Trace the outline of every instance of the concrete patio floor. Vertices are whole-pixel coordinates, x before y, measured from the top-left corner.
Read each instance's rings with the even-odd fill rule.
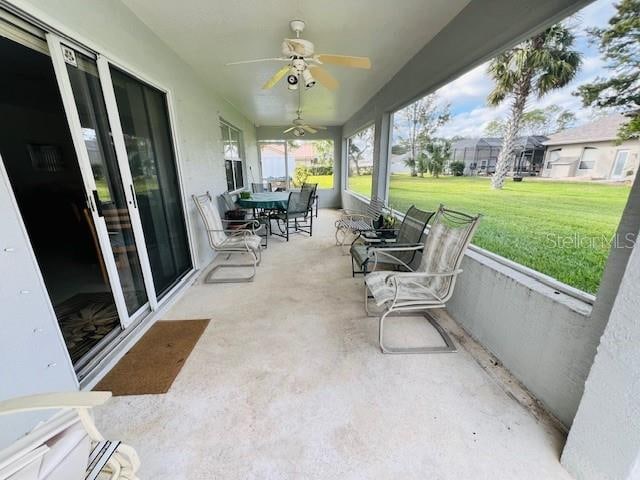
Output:
[[[350,261],[333,242],[335,211],[322,210],[312,238],[296,234],[289,242],[275,238],[271,240],[253,284],[204,285],[198,281],[164,317],[168,319],[212,318],[211,322],[167,395],[117,397],[95,413],[98,425],[108,437],[121,439],[137,448],[142,462],[141,479],[493,479],[571,479],[558,462],[565,436],[547,422],[538,420],[500,387],[464,347],[454,354],[399,356],[382,355],[377,348],[377,319],[364,316],[362,278],[351,278]],[[416,319],[398,319],[391,341],[437,340],[430,328]]]

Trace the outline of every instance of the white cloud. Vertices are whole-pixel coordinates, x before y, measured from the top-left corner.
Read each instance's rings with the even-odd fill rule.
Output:
[[[445,103],[450,103],[470,100],[475,99],[484,99],[491,88],[491,78],[486,74],[488,63],[484,63],[468,72],[457,79],[442,87],[437,91],[438,97]]]
[[[486,105],[486,98],[493,85],[492,79],[487,73],[487,62],[473,69],[437,91],[438,95],[443,103],[451,103],[453,112],[470,109],[453,115],[450,121],[438,130],[437,134],[446,137],[458,136],[473,137],[482,136],[489,121],[506,118],[508,111],[508,101],[495,108]],[[607,76],[605,64],[597,51],[586,43],[586,29],[595,26],[603,27],[615,11],[613,0],[598,0],[581,11],[572,21],[578,30],[579,40],[576,47],[582,51],[584,56],[581,68],[575,79],[568,85],[562,89],[551,92],[541,99],[533,97],[529,99],[527,108],[543,108],[553,105],[576,112],[577,124],[584,123],[592,119],[596,112],[592,109],[583,107],[580,97],[573,95],[578,86],[593,81],[597,76]]]

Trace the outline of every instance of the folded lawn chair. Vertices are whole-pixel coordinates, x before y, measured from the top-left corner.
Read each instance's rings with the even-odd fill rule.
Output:
[[[369,238],[364,235],[360,237],[363,242],[354,242],[351,246],[350,250],[352,262],[352,277],[357,273],[369,274],[369,263],[373,261],[373,256],[370,252],[372,248],[390,248],[422,246],[421,239],[427,224],[435,213],[421,210],[412,205],[405,215],[399,228],[393,232],[393,242],[384,239],[383,234],[390,233],[382,230],[376,230],[374,236]],[[387,257],[380,259],[378,266],[386,269],[393,269],[402,268],[403,264],[412,265],[419,254],[418,250],[395,252],[394,259]]]
[[[379,223],[384,207],[384,201],[376,197],[372,197],[364,213],[346,209],[341,210],[340,217],[335,224],[336,229],[335,236],[337,245],[342,247],[345,243],[349,234],[354,235],[358,235],[364,231],[372,230],[380,226]]]
[[[211,248],[216,252],[232,254],[237,253],[249,254],[251,263],[237,264],[221,264],[212,269],[205,279],[205,283],[223,283],[252,281],[256,273],[256,267],[260,264],[261,254],[261,237],[255,234],[260,225],[257,220],[222,220],[217,207],[213,203],[211,195],[207,193],[202,195],[193,195],[192,197],[203,220]],[[236,277],[213,279],[213,275],[219,270],[226,268],[235,268],[238,267],[253,267],[253,274],[243,277]],[[229,225],[233,225],[237,228],[230,229]]]
[[[424,243],[421,261],[417,268],[413,269],[395,255],[416,250],[422,247],[372,248],[374,270],[378,262],[386,262],[385,258],[398,262],[406,268],[407,272],[375,271],[365,276],[365,310],[369,316],[369,291],[376,305],[383,308],[379,318],[379,344],[383,353],[431,353],[456,351],[453,343],[446,333],[427,312],[429,309],[444,308],[453,293],[457,275],[461,273],[460,267],[465,251],[471,240],[479,222],[480,216],[471,216],[445,208],[441,205],[436,214]],[[423,310],[425,316],[441,335],[447,346],[443,347],[394,348],[384,345],[384,323],[387,317],[394,313],[413,312]]]

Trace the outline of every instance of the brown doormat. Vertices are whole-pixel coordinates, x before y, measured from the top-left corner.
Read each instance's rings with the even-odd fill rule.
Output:
[[[134,346],[93,389],[97,391],[111,391],[115,396],[151,394],[162,394],[168,391],[195,345],[209,323],[209,319],[205,320],[157,321]]]

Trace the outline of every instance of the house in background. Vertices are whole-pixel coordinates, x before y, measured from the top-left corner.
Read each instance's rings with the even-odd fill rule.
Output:
[[[481,138],[463,139],[453,142],[452,146],[451,161],[465,163],[464,175],[490,175],[495,172],[495,168],[502,144],[502,139],[498,137],[483,137]],[[543,143],[548,137],[540,136],[527,136],[516,139],[515,148],[515,160],[512,166],[512,173],[518,172],[527,175],[537,175],[541,171],[545,148]]]
[[[640,141],[634,140],[618,143],[617,139],[620,126],[626,121],[625,116],[618,114],[612,114],[578,127],[567,129],[550,136],[548,140],[544,143],[547,148],[542,176],[549,178],[579,178],[593,180],[632,180],[638,171],[640,148]]]

